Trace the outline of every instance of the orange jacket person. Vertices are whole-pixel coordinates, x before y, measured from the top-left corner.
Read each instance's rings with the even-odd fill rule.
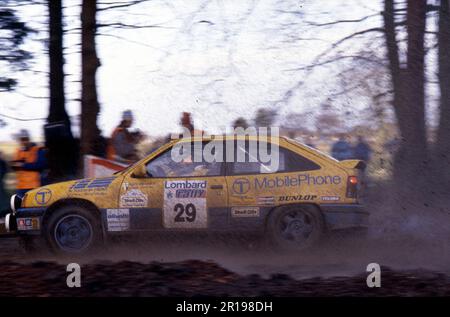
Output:
[[[10,164],[12,168],[16,171],[17,186],[17,193],[21,196],[31,189],[42,186],[42,173],[47,167],[47,163],[45,151],[43,147],[39,146],[34,143],[30,142],[30,137],[28,131],[23,129],[19,133],[17,137],[20,141],[20,147],[17,151],[14,160]]]

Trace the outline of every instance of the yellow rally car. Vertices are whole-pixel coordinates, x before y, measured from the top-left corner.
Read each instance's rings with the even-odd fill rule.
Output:
[[[368,214],[358,202],[359,174],[364,167],[362,162],[354,160],[340,162],[314,149],[290,139],[270,137],[266,139],[259,137],[216,136],[202,139],[180,139],[169,142],[145,158],[110,177],[94,179],[85,179],[54,184],[29,191],[21,198],[13,196],[11,203],[12,212],[6,216],[6,227],[21,236],[39,236],[44,238],[52,250],[63,252],[78,252],[85,251],[104,241],[111,235],[147,231],[184,231],[261,232],[276,246],[284,249],[299,250],[313,245],[327,232],[337,229],[356,229],[367,228]],[[214,161],[207,157],[207,153],[214,156]]]

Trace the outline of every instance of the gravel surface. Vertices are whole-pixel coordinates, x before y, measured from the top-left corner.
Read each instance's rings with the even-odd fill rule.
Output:
[[[443,274],[426,271],[394,271],[383,267],[382,288],[367,288],[365,274],[349,277],[315,278],[296,280],[284,274],[275,274],[266,279],[256,274],[243,276],[225,269],[215,263],[195,260],[173,263],[154,262],[147,264],[125,261],[113,263],[109,262],[94,263],[81,266],[82,284],[80,288],[67,288],[66,283],[66,266],[52,262],[38,262],[27,264],[20,264],[12,262],[2,262],[0,274],[0,296],[162,296],[197,296],[201,295],[212,296],[305,296],[450,296],[450,278]]]
[[[69,259],[55,258],[47,254],[37,256],[32,256],[24,252],[15,238],[1,238],[0,246],[0,296],[185,296],[303,296],[450,296],[450,275],[436,270],[416,269],[401,270],[382,267],[381,288],[368,288],[366,284],[367,273],[363,270],[341,270],[344,274],[339,274],[335,267],[342,266],[342,261],[315,266],[310,262],[302,262],[301,266],[282,262],[275,266],[271,261],[261,260],[256,264],[244,261],[233,269],[232,260],[225,261],[217,256],[214,260],[187,260],[180,256],[168,257],[162,261],[154,260],[145,261],[145,257],[140,257],[135,254],[123,254],[120,249],[113,251],[115,260],[109,260],[107,256],[99,260],[80,259],[82,288],[69,288],[66,284],[66,265],[75,260]],[[120,258],[130,257],[134,261],[125,261]],[[239,258],[239,253],[234,253],[235,258]],[[125,248],[130,249],[130,245],[125,244]],[[243,249],[243,253],[252,252]],[[172,259],[181,259],[178,261],[169,261]],[[232,252],[225,250],[221,253]],[[219,265],[217,261],[225,263]]]

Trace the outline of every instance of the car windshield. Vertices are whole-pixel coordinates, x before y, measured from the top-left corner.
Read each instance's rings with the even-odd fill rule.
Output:
[[[123,169],[114,173],[113,175],[121,175],[126,172],[139,163],[142,159],[139,160],[127,166]],[[161,146],[159,146],[155,147],[148,152],[148,153],[144,156],[147,157],[158,150],[163,146],[166,145],[164,144]]]
[[[112,174],[115,175],[120,175],[124,173],[129,170],[129,169],[135,165],[136,165],[137,162],[140,162],[138,161],[136,162],[131,164],[127,166],[123,169]]]

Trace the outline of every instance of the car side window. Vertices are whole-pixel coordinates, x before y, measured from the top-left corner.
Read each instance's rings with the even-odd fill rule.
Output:
[[[234,149],[235,156],[232,169],[232,175],[248,174],[271,173],[276,173],[277,171],[284,170],[284,153],[280,152],[279,155],[278,166],[275,166],[275,168],[268,163],[262,162],[261,158],[258,151],[256,151],[262,143],[263,146],[267,144],[261,142],[257,144],[253,142],[245,142],[245,144],[241,144],[240,142],[235,142]],[[256,146],[252,148],[255,150],[251,149],[251,146]],[[270,153],[270,147],[269,150]]]
[[[301,171],[307,171],[320,169],[320,166],[308,159],[283,147],[278,147],[278,157],[274,154],[271,159],[278,159],[278,164],[272,164],[262,161],[259,155],[259,151],[256,153],[250,149],[250,142],[245,142],[244,146],[238,142],[235,142],[235,157],[234,161],[231,165],[230,175],[237,175],[251,174],[274,173],[290,172]],[[268,146],[269,151],[267,152],[271,153],[272,147],[264,142],[259,142],[258,146]],[[246,159],[239,161],[239,154]]]
[[[171,148],[146,164],[147,173],[149,177],[155,177],[159,178],[164,177],[183,177],[220,176],[222,173],[222,162],[218,161],[208,162],[203,155],[199,156],[194,155],[195,147],[193,143],[185,147],[186,151],[189,146],[190,151],[179,161],[175,161],[172,157]],[[203,142],[201,146],[202,151],[209,142]]]
[[[280,148],[280,153],[283,152],[284,154],[284,160],[285,168],[284,172],[295,172],[306,171],[319,170],[321,167],[317,164],[301,155],[298,154],[285,148]]]

